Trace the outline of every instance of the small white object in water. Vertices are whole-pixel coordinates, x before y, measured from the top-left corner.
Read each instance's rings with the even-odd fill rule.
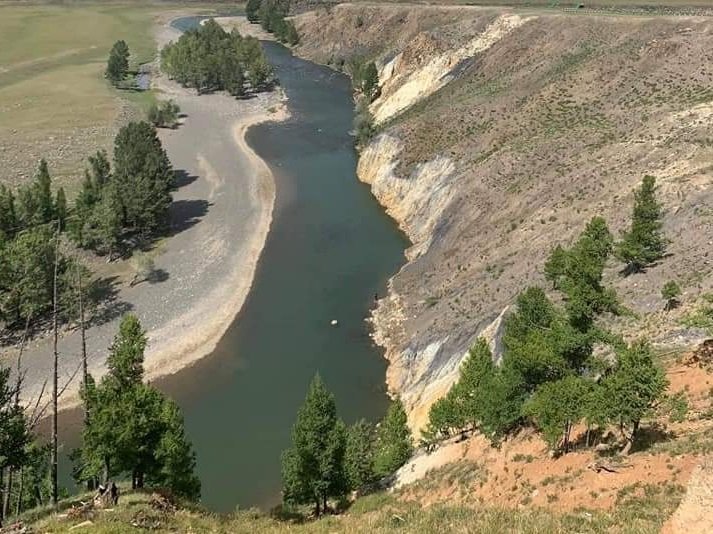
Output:
[[[338,325],[338,321],[335,319],[333,319],[330,324],[333,326],[337,326]]]

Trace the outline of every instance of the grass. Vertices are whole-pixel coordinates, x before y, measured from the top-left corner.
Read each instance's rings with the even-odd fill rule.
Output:
[[[683,489],[678,486],[641,484],[620,495],[618,507],[611,512],[591,511],[583,510],[563,515],[540,509],[509,509],[485,506],[476,509],[458,506],[436,506],[424,507],[414,502],[405,502],[389,494],[381,493],[361,498],[343,515],[325,517],[317,521],[280,521],[254,510],[240,511],[225,517],[205,512],[196,507],[180,508],[176,511],[160,509],[151,505],[151,496],[142,492],[124,495],[117,510],[97,512],[90,516],[92,533],[107,534],[141,531],[141,526],[159,534],[172,532],[215,533],[309,533],[364,532],[381,533],[397,531],[410,533],[461,532],[495,533],[510,532],[541,534],[573,532],[590,533],[618,532],[625,533],[656,533],[680,501]],[[41,518],[26,516],[28,521],[36,532],[63,533],[87,518],[70,519],[51,516]]]
[[[40,156],[48,159],[54,177],[71,192],[81,173],[86,156],[101,148],[111,148],[116,126],[126,120],[143,117],[144,111],[154,99],[154,93],[115,89],[103,77],[108,51],[116,40],[124,38],[130,49],[130,70],[152,60],[157,54],[152,25],[158,13],[181,7],[181,4],[132,2],[102,3],[85,3],[18,5],[0,5],[0,144],[5,150],[0,153],[0,164],[9,171],[0,176],[3,182],[14,186],[30,178]],[[217,5],[190,3],[187,11],[207,11],[216,9]]]
[[[3,110],[0,127],[11,126],[16,129],[54,128],[68,119],[71,125],[91,125],[102,119],[109,119],[116,108],[115,100],[116,92],[102,78],[108,51],[116,40],[125,39],[130,47],[132,68],[152,59],[156,53],[151,27],[155,7],[144,7],[137,4],[129,6],[91,6],[71,7],[53,6],[3,7],[0,19],[0,65],[4,66],[0,73],[0,105]]]

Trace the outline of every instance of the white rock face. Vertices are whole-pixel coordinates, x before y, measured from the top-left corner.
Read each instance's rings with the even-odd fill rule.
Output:
[[[381,68],[379,75],[382,85],[382,97],[377,99],[371,106],[371,110],[377,123],[381,123],[397,114],[443,87],[453,79],[452,71],[459,63],[489,48],[513,30],[528,21],[529,18],[516,15],[504,15],[499,17],[478,36],[460,48],[433,57],[424,65],[412,71],[395,74],[399,68],[403,53],[398,54]]]

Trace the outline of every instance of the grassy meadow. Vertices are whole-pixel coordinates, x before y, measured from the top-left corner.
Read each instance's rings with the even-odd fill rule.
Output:
[[[48,159],[53,176],[72,193],[86,156],[100,148],[110,148],[118,125],[128,119],[142,116],[144,107],[153,99],[151,93],[114,89],[103,77],[108,51],[116,40],[125,39],[131,51],[130,69],[152,60],[156,52],[152,26],[157,15],[181,7],[177,5],[133,2],[95,4],[71,3],[66,5],[48,4],[21,5],[0,3],[0,169],[0,182],[14,186],[30,179],[40,157]],[[207,11],[211,6],[193,3],[186,10]]]

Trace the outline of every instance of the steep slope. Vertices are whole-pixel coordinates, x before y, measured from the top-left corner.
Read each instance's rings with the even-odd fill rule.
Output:
[[[710,334],[706,330],[686,328],[678,324],[713,283],[710,250],[713,243],[713,68],[713,20],[705,17],[615,17],[487,8],[342,5],[296,16],[302,42],[296,53],[340,67],[355,58],[376,59],[382,85],[381,95],[371,106],[380,130],[361,154],[358,173],[413,241],[408,264],[391,281],[389,295],[380,301],[374,315],[375,339],[386,348],[389,361],[388,386],[406,402],[414,429],[422,427],[429,405],[452,385],[467,348],[486,330],[497,340],[498,320],[525,285],[542,282],[541,269],[548,251],[557,243],[568,243],[594,214],[605,216],[615,234],[626,228],[633,198],[631,192],[646,173],[657,177],[664,206],[670,256],[641,275],[623,277],[613,262],[607,277],[638,316],[615,325],[623,333],[652,335],[655,344],[685,347]],[[674,313],[662,313],[661,286],[672,278],[683,285],[683,306]]]

